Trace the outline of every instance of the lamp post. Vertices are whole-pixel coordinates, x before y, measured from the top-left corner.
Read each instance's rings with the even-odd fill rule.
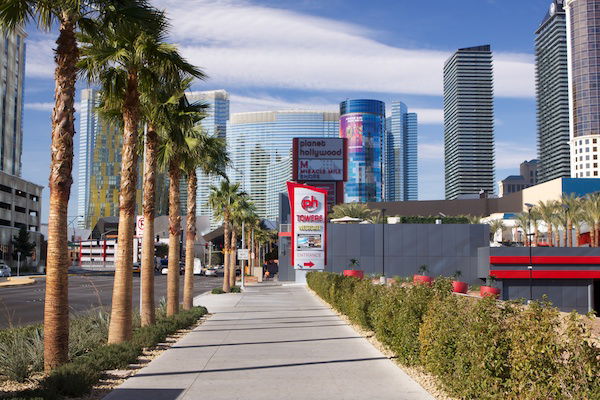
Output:
[[[529,303],[533,301],[532,286],[532,272],[533,268],[532,261],[532,248],[531,237],[532,233],[528,233],[531,231],[531,211],[534,206],[535,205],[528,203],[523,204],[527,207],[528,217],[528,225],[526,235],[528,241],[529,249],[529,263],[528,267],[529,273]]]
[[[116,228],[105,232],[101,233],[100,237],[100,241],[104,240],[103,239],[103,236],[105,236],[110,233],[113,232],[117,232]],[[107,267],[106,266],[106,250],[104,250],[103,259],[103,268]],[[105,241],[105,238],[104,239]]]
[[[241,290],[245,289],[245,260],[241,260]],[[241,226],[242,236],[241,240],[242,244],[242,249],[245,249],[245,222],[246,221],[242,220],[242,228]]]
[[[17,256],[18,260],[17,267],[17,277],[21,276],[20,275],[20,260],[21,252],[19,251],[17,251]]]
[[[385,230],[386,220],[385,215],[386,209],[382,208],[381,212],[382,218],[382,276],[380,279],[380,283],[384,285],[386,284],[385,267]]]

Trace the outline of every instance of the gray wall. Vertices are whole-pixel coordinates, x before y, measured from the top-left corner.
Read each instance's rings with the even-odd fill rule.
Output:
[[[385,275],[389,277],[398,276],[411,276],[418,271],[420,265],[427,264],[432,277],[441,275],[450,276],[457,270],[462,271],[462,280],[472,283],[480,283],[477,274],[478,261],[477,248],[489,245],[489,229],[487,225],[453,224],[392,224],[388,225],[374,224],[328,224],[327,271],[340,272],[348,267],[352,258],[359,259],[361,269],[367,274],[382,274],[382,256],[383,246],[382,242],[383,228],[385,228]],[[280,280],[293,280],[294,274],[289,262],[284,262],[284,254],[289,255],[289,240],[280,240]]]
[[[569,312],[574,310],[582,314],[590,311],[594,308],[592,299],[593,293],[592,280],[580,279],[534,279],[532,282],[532,293],[534,299],[539,300],[546,296],[548,300],[562,311]],[[528,279],[504,279],[501,285],[503,300],[516,299],[528,299],[530,295]]]

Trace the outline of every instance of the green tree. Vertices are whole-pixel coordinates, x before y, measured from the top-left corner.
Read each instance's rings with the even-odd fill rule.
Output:
[[[13,249],[13,257],[16,258],[18,253],[20,253],[22,259],[32,256],[34,250],[36,246],[35,242],[30,242],[30,237],[29,233],[25,227],[21,226],[17,235],[12,238],[11,242]]]
[[[58,26],[58,36],[55,50],[55,102],[51,120],[52,124],[51,160],[49,181],[50,197],[46,272],[47,270],[44,312],[44,364],[46,372],[68,361],[69,314],[68,297],[68,278],[67,269],[69,264],[67,230],[67,213],[72,181],[74,118],[75,87],[77,78],[77,64],[79,57],[79,49],[76,37],[77,32],[84,31],[90,35],[94,35],[92,20],[96,20],[103,24],[109,24],[118,19],[127,22],[146,21],[152,17],[153,12],[145,0],[3,0],[0,4],[0,27],[6,31],[12,31],[31,22],[35,22],[39,28],[47,32]]]
[[[553,222],[554,216],[557,211],[557,205],[556,201],[549,200],[545,202],[541,200],[535,207],[539,214],[539,218],[545,223],[547,230],[547,240],[549,245],[553,247]]]
[[[504,227],[504,223],[502,219],[495,219],[497,220],[493,220],[488,223],[490,227],[490,242],[492,242],[493,241],[496,234],[500,229],[501,233],[501,236],[502,236],[502,231]],[[502,241],[502,237],[501,237],[501,241]]]
[[[107,109],[115,109],[118,104],[122,105],[123,130],[123,145],[121,153],[121,179],[119,209],[118,251],[116,255],[116,265],[108,343],[120,343],[129,339],[132,332],[132,270],[133,242],[138,155],[137,149],[138,133],[141,118],[140,101],[140,84],[147,76],[159,76],[174,80],[183,74],[204,78],[201,71],[183,59],[175,46],[165,42],[168,23],[164,13],[157,11],[151,23],[140,24],[122,20],[109,24],[96,23],[94,35],[84,34],[80,36],[82,58],[78,64],[90,82],[97,82],[101,84],[104,98],[104,104]],[[178,247],[170,245],[170,253]]]
[[[340,218],[347,217],[357,218],[363,220],[370,220],[378,214],[378,212],[373,210],[369,209],[366,204],[360,203],[346,203],[333,206],[330,216],[331,219],[336,219]]]

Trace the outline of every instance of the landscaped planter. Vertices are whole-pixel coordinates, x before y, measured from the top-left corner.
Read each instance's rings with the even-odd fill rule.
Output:
[[[491,297],[498,297],[500,294],[500,289],[494,287],[488,286],[481,286],[480,289],[480,296],[482,297],[486,297],[490,296]]]
[[[433,282],[433,278],[432,278],[428,276],[415,274],[413,277],[413,283],[420,284],[426,284],[431,285]]]
[[[453,292],[458,293],[463,293],[463,294],[467,293],[468,289],[468,285],[466,282],[456,281],[452,281]]]
[[[364,271],[360,270],[344,270],[343,273],[344,276],[351,276],[361,279],[365,278],[364,277]]]

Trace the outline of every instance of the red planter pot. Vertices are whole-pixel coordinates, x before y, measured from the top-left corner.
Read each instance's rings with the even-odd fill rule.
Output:
[[[344,270],[343,273],[344,276],[351,276],[361,279],[365,278],[364,277],[364,271],[360,270]]]
[[[483,297],[487,297],[489,296],[494,297],[499,297],[501,291],[497,288],[488,286],[481,286],[480,289],[480,296]]]
[[[433,278],[427,276],[415,274],[413,277],[413,283],[418,284],[426,284],[431,285],[433,282]]]
[[[461,293],[466,294],[468,290],[468,284],[465,282],[458,281],[454,281],[452,282],[453,292],[457,293]]]

